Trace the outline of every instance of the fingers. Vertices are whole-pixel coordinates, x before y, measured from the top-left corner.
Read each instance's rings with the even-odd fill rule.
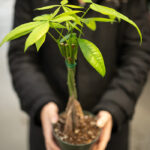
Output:
[[[109,141],[111,136],[112,126],[112,118],[110,113],[106,111],[100,111],[98,115],[98,119],[99,118],[97,122],[97,124],[101,129],[102,127],[102,130],[100,138],[98,142],[99,143],[97,143],[94,145],[92,150],[105,150]]]
[[[60,148],[52,141],[45,141],[46,149],[47,150],[60,150]]]
[[[98,144],[94,144],[91,148],[90,150],[97,150],[98,146],[97,148]]]
[[[45,140],[45,142],[46,150],[60,150],[60,149],[56,144],[54,141],[52,133],[52,123],[56,123],[58,119],[58,110],[57,105],[53,103],[50,103],[45,106],[43,108],[41,112],[41,120],[43,129],[43,133]]]
[[[97,150],[105,150],[110,139],[111,135],[112,126],[110,122],[108,122],[103,129],[100,137],[98,146]]]
[[[56,108],[54,109],[49,110],[49,117],[52,124],[56,123],[57,122],[59,117],[58,116],[58,110]]]
[[[49,119],[51,123],[56,123],[58,120],[58,108],[56,104],[52,102],[51,102],[46,105],[44,107],[41,112],[41,119],[42,121],[45,117],[45,119],[49,118],[48,121]]]
[[[99,118],[97,122],[97,126],[100,126],[98,127],[103,128],[107,122],[109,118],[108,119],[108,115],[104,112],[102,111],[98,114],[98,118]]]
[[[59,148],[55,143],[53,139],[52,132],[52,128],[50,124],[48,128],[48,126],[46,126],[43,128],[43,132],[45,140],[46,150],[61,150]]]
[[[78,2],[82,5],[84,5],[86,3],[82,0],[78,0]]]

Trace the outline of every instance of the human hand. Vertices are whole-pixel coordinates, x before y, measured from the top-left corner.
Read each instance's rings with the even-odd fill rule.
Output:
[[[100,111],[98,114],[97,127],[98,125],[101,129],[102,128],[101,134],[99,139],[98,142],[93,145],[92,150],[105,150],[109,141],[111,137],[111,134],[113,122],[112,117],[110,113],[106,111]]]
[[[56,104],[52,102],[51,102],[47,104],[42,108],[40,116],[43,129],[43,131],[45,142],[46,150],[60,150],[60,149],[56,144],[53,139],[52,130],[52,124],[57,122],[58,120],[58,108]]]
[[[84,0],[78,0],[79,4],[82,6],[83,5],[84,7],[85,3]]]

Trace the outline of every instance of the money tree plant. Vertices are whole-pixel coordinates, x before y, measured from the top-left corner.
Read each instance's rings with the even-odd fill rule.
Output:
[[[116,11],[115,9],[100,5],[95,3],[90,0],[84,0],[85,3],[88,3],[88,8],[86,9],[83,7],[69,4],[67,0],[62,0],[59,5],[53,5],[37,8],[36,11],[49,10],[53,9],[53,13],[41,15],[34,18],[32,22],[26,23],[19,26],[14,29],[8,34],[5,37],[0,45],[1,47],[5,42],[10,41],[29,34],[27,38],[25,43],[24,52],[26,52],[30,46],[35,45],[38,52],[44,43],[47,36],[53,39],[57,44],[60,52],[65,61],[68,73],[67,76],[67,81],[69,96],[69,98],[65,113],[66,115],[66,119],[65,123],[64,132],[72,132],[78,126],[84,122],[84,119],[82,109],[77,99],[78,99],[75,80],[76,64],[78,54],[79,46],[83,55],[89,64],[103,77],[104,77],[106,73],[104,61],[101,53],[99,49],[95,44],[88,40],[81,37],[84,37],[83,29],[85,26],[94,31],[96,30],[96,22],[105,22],[114,23],[119,22],[123,20],[135,27],[139,35],[141,43],[142,41],[142,37],[141,32],[136,24],[130,19],[124,15]],[[86,17],[89,10],[95,11],[101,14],[102,17],[89,17],[91,18]],[[58,34],[57,38],[51,33],[52,29],[56,31]]]

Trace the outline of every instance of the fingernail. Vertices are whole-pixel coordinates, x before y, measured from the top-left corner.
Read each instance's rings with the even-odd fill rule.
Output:
[[[97,121],[97,126],[100,127],[102,127],[102,121],[100,120]]]
[[[57,122],[57,118],[52,118],[51,121],[52,123],[56,123]]]

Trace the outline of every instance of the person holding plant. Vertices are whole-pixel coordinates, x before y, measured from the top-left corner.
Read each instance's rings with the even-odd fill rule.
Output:
[[[135,0],[123,1],[121,0],[116,3],[113,1],[100,1],[92,0],[96,3],[112,7],[133,19],[142,31],[143,39],[142,45],[139,44],[138,35],[132,26],[130,26],[124,22],[109,24],[104,22],[97,25],[97,29],[95,33],[86,29],[84,31],[84,36],[95,43],[100,48],[104,58],[107,71],[105,78],[100,77],[97,73],[85,60],[79,50],[78,53],[76,77],[77,85],[78,97],[83,109],[88,110],[98,116],[97,124],[102,130],[101,136],[97,143],[93,146],[92,150],[128,150],[129,122],[132,118],[137,100],[142,90],[147,77],[150,63],[150,54],[149,47],[150,33],[147,18],[147,11],[146,0]],[[8,53],[10,70],[12,75],[14,87],[20,97],[22,109],[28,113],[31,117],[30,124],[30,150],[60,150],[53,139],[52,132],[52,128],[51,124],[58,122],[58,111],[60,112],[64,111],[68,96],[66,82],[67,71],[65,66],[68,62],[65,64],[61,56],[57,45],[54,41],[58,41],[52,36],[54,35],[58,36],[54,30],[49,34],[52,38],[47,38],[39,53],[35,53],[35,47],[33,46],[25,53],[23,52],[24,46],[25,38],[20,38],[10,43],[9,54]],[[30,21],[40,13],[34,10],[35,8],[47,5],[58,4],[58,0],[43,1],[37,0],[16,0],[14,23],[14,27]],[[98,16],[97,12],[93,12],[89,9],[86,15],[87,17]],[[87,23],[85,20],[87,26],[93,30],[96,27],[93,21]],[[114,10],[109,17],[108,22],[114,22],[113,14],[114,15]],[[82,47],[84,40],[78,39],[79,45]],[[71,0],[70,3],[79,5],[77,0]],[[127,20],[124,16],[120,15],[120,19]],[[40,43],[36,43],[36,47],[40,47]],[[133,25],[133,21],[129,20],[127,21]],[[84,2],[80,0],[80,4],[84,5]],[[77,26],[73,26],[81,33]],[[22,32],[22,36],[26,34],[26,32]],[[55,29],[58,24],[52,27]],[[45,39],[45,35],[44,37],[40,42]],[[107,12],[103,12],[104,16]],[[137,27],[135,23],[133,27]],[[87,2],[90,0],[84,0]]]

